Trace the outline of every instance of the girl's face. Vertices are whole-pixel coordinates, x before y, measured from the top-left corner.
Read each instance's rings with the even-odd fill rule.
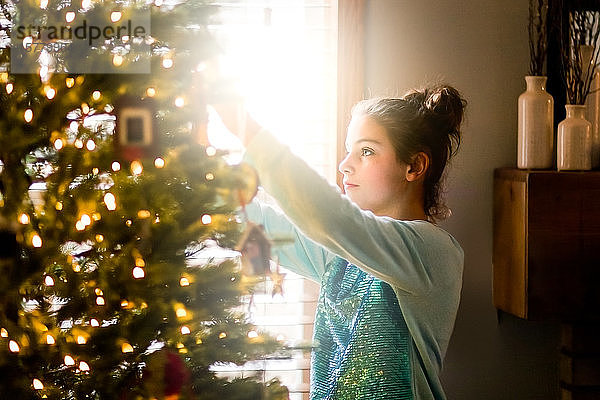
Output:
[[[364,210],[371,210],[375,215],[395,217],[398,213],[403,192],[407,186],[406,174],[408,166],[397,160],[395,151],[383,127],[367,116],[353,117],[348,127],[346,142],[347,155],[339,166],[339,171],[344,175],[343,182],[345,191],[349,198]]]

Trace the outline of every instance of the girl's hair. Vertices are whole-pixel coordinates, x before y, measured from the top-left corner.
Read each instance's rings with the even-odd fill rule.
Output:
[[[449,160],[458,150],[461,140],[460,126],[462,122],[466,101],[455,88],[447,85],[436,85],[421,89],[411,90],[400,98],[377,98],[361,101],[352,108],[352,116],[367,116],[385,128],[389,138],[396,152],[397,159],[401,162],[410,164],[413,156],[419,152],[424,152],[429,155],[430,163],[424,182],[424,210],[430,220],[445,219],[450,214],[442,199],[442,186],[445,167]]]

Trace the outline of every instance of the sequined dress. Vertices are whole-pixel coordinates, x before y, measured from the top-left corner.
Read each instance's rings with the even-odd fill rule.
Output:
[[[323,278],[315,323],[314,337],[316,348],[312,355],[311,386],[311,400],[373,400],[394,399],[399,400],[412,399],[410,360],[410,336],[395,294],[389,285],[359,269],[341,258],[337,257],[330,262]]]

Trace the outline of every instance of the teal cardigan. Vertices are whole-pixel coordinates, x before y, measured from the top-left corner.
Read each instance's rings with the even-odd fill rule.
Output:
[[[257,170],[262,186],[277,202],[283,213],[255,201],[246,208],[250,219],[263,225],[269,236],[294,235],[294,242],[274,249],[281,265],[321,284],[315,324],[315,345],[311,365],[311,399],[445,399],[439,376],[455,320],[460,298],[464,257],[462,248],[450,234],[430,222],[419,220],[408,221],[376,216],[369,211],[362,210],[271,135],[263,130],[252,139],[246,150],[245,160]]]

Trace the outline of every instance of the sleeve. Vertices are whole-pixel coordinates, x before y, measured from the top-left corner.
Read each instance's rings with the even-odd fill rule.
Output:
[[[329,253],[321,246],[309,239],[292,224],[284,214],[269,206],[255,200],[246,207],[246,212],[250,220],[255,223],[263,225],[266,233],[273,240],[281,239],[284,243],[273,246],[272,252],[278,257],[279,264],[293,272],[320,283],[326,264],[334,255]],[[289,239],[289,243],[285,243]]]
[[[417,229],[417,225],[411,221],[401,221],[385,217],[379,217],[368,211],[362,210],[341,192],[338,188],[331,185],[297,156],[265,130],[261,130],[248,145],[245,160],[256,168],[262,185],[270,195],[275,198],[290,221],[310,239],[376,277],[404,291],[414,294],[424,294],[432,288],[432,272],[423,261],[423,250],[428,251],[423,229]]]

